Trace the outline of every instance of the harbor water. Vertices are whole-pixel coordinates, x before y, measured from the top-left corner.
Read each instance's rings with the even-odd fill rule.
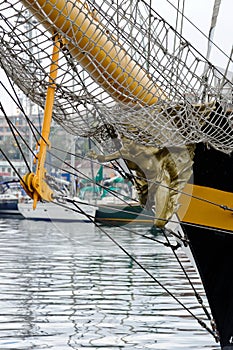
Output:
[[[80,349],[91,350],[116,349],[137,350],[141,349],[172,350],[219,350],[220,348],[213,338],[172,296],[178,298],[194,314],[199,318],[205,318],[204,312],[200,309],[187,280],[170,248],[142,236],[147,233],[146,228],[136,226],[132,232],[123,227],[99,228],[90,224],[70,223],[36,222],[25,220],[0,219],[0,349],[15,349],[33,350],[46,349],[57,350]],[[203,296],[203,289],[194,269],[184,254],[179,251],[179,257],[194,282],[199,293]],[[160,286],[157,281],[166,287],[171,295]],[[160,241],[164,238],[157,233],[156,239]]]

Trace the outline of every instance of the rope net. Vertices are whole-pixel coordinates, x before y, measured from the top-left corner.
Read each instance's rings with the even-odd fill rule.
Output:
[[[44,108],[54,35],[58,33],[61,43],[59,65],[53,118],[69,132],[80,136],[95,137],[104,143],[107,137],[115,135],[123,136],[140,144],[161,148],[174,146],[178,147],[194,143],[205,142],[215,148],[227,153],[232,152],[233,144],[232,113],[228,106],[232,104],[232,83],[225,74],[215,67],[161,17],[145,1],[115,0],[36,0],[0,0],[0,38],[1,42],[0,65],[17,86],[34,102]]]

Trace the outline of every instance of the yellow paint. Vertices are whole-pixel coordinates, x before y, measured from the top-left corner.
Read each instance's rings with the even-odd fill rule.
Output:
[[[159,98],[166,99],[164,92],[152,82],[151,78],[139,64],[130,57],[127,53],[120,45],[116,38],[108,35],[106,31],[98,20],[98,16],[92,14],[83,0],[20,0],[38,19],[52,34],[58,30],[64,35],[71,54],[99,85],[113,97],[114,99],[124,103],[135,103],[136,100],[145,105],[152,105],[158,102]]]
[[[190,194],[188,195],[182,194],[179,200],[180,206],[178,211],[178,215],[181,221],[184,222],[211,227],[228,230],[233,230],[233,211],[225,210],[217,206],[210,203],[213,203],[226,206],[233,209],[233,193],[218,190],[202,186],[193,185],[187,184],[182,193]]]
[[[21,183],[25,189],[28,194],[33,198],[33,209],[35,209],[38,201],[42,198],[47,201],[52,201],[52,191],[45,181],[46,170],[44,166],[45,164],[47,148],[49,145],[49,139],[53,108],[55,94],[56,84],[55,82],[57,77],[60,45],[59,37],[55,35],[54,41],[52,57],[52,62],[50,66],[49,84],[47,90],[43,122],[41,137],[39,144],[39,152],[37,156],[36,161],[37,165],[35,174],[31,173],[25,175]]]

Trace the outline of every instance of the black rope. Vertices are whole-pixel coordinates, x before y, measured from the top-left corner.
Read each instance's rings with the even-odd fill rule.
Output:
[[[219,47],[214,41],[210,40],[206,34],[198,27],[186,16],[185,17],[184,13],[179,10],[179,12],[186,21],[187,21],[196,29],[209,41],[210,41],[212,45],[216,47],[225,57],[232,61],[232,60],[228,54]],[[169,0],[165,0],[174,8],[177,12],[177,8],[176,5]],[[195,51],[202,55],[203,59],[206,60],[205,56],[195,49]],[[143,1],[145,4],[145,0],[140,0]],[[178,32],[175,33],[179,34]],[[189,45],[191,46],[190,42]],[[156,14],[158,14],[157,11]],[[194,48],[193,45],[192,48]],[[229,82],[230,84],[230,81]]]
[[[67,172],[73,175],[80,174],[86,179],[87,179],[94,184],[101,187],[102,188],[108,190],[111,194],[115,196],[119,199],[121,200],[120,195],[115,192],[110,190],[106,187],[102,185],[95,182],[94,181],[94,180],[87,176],[79,170],[78,170],[70,165],[69,163],[65,162],[60,158],[52,153],[48,150],[48,154],[49,152],[53,156],[59,160],[64,162],[64,164],[75,170],[76,174],[68,171],[65,169]],[[201,201],[207,202],[209,203],[225,210],[230,210],[232,211],[233,209],[229,209],[227,206],[218,204],[208,200],[195,196],[192,195],[182,191],[177,191],[178,193],[192,197]],[[155,183],[166,188],[170,189],[172,189],[167,186],[156,182],[153,183]],[[188,224],[196,227],[200,227],[200,225],[192,224]],[[12,167],[12,164],[8,157],[8,161]],[[54,164],[50,164],[50,163],[46,161],[46,164],[53,165],[54,167]],[[65,152],[65,151],[58,148],[54,148],[56,149]],[[61,170],[65,170],[63,168],[55,167]],[[124,201],[125,204],[130,205],[127,201]],[[168,220],[162,219],[159,220],[164,220],[165,223]],[[220,233],[225,231],[220,229]],[[18,131],[16,127],[17,133]],[[169,221],[172,222],[170,219]],[[84,156],[83,159],[85,159]],[[156,219],[156,217],[153,218]],[[6,154],[5,157],[6,159]],[[20,177],[22,180],[21,176]],[[142,177],[137,177],[140,178]]]
[[[120,244],[109,234],[106,230],[99,226],[99,227],[104,234],[118,247],[133,261],[157,284],[171,297],[185,310],[204,328],[213,336],[217,343],[219,339],[215,332],[207,326],[205,322],[199,318],[182,302],[171,292],[169,291],[167,287],[163,285],[160,281],[149,272],[137,259],[133,256]]]
[[[186,307],[178,298],[174,295],[160,282],[147,270],[145,269],[141,263],[130,254],[117,242],[101,227],[96,223],[94,224],[102,230],[120,249],[128,256],[142,269],[162,288],[173,298],[190,314],[193,318],[197,320],[199,324],[203,327],[209,332],[216,338],[216,334],[201,320]],[[94,222],[94,218],[87,214],[80,208],[72,199],[72,201],[80,212],[88,217]],[[10,164],[11,163],[9,159],[7,158]],[[17,172],[16,170],[17,175],[21,178]],[[4,154],[2,150],[0,151]],[[144,235],[146,239],[147,237],[146,236]],[[68,207],[67,207],[67,208],[71,209]]]
[[[15,92],[14,86],[11,81],[6,72],[5,73],[11,86],[12,90],[13,90],[16,97],[16,100],[13,96],[2,82],[0,80],[0,83],[10,97],[16,105],[19,108],[27,122],[32,133],[37,143],[38,143],[38,140],[34,131],[35,129],[41,138],[42,137],[40,133],[36,127],[26,114],[20,100],[17,95],[16,90]]]
[[[18,130],[6,114],[1,102],[0,103],[0,108],[2,111],[10,129],[15,141],[20,152],[22,156],[26,166],[29,172],[31,172],[31,170],[27,160],[20,144],[16,136],[15,130],[17,133],[20,137],[21,139],[24,143],[29,149],[32,153],[33,153],[32,149],[29,147],[27,143]]]
[[[49,151],[47,152],[49,153],[57,159],[61,161],[63,161],[64,165],[66,165],[76,172],[74,173],[73,173],[70,171],[66,170],[69,174],[74,175],[81,174],[84,178],[88,180],[92,183],[106,190],[111,194],[122,201],[122,203],[124,203],[127,205],[132,205],[122,197],[126,197],[125,196],[110,189],[109,188],[94,181],[95,180],[86,175],[78,169],[72,166],[68,163]],[[58,169],[65,170],[61,168],[60,168]],[[49,164],[47,161],[46,164]]]
[[[58,202],[52,202],[65,208],[82,214],[85,216],[94,224],[120,249],[136,264],[157,284],[185,310],[204,328],[214,337],[216,341],[219,341],[217,334],[207,326],[205,322],[198,317],[181,301],[164,285],[153,275],[149,271],[131,254],[120,244],[116,240],[99,224],[95,220],[95,216],[91,215],[87,213],[82,209],[78,206],[78,202],[73,199],[66,198],[67,202],[71,203],[77,208],[75,209]],[[150,239],[159,243],[163,243],[151,237],[144,235],[140,235],[145,238]],[[207,315],[209,320],[211,320],[208,313]],[[185,275],[190,282],[190,280],[186,274]],[[130,232],[135,233],[131,229]],[[183,267],[182,264],[179,265],[183,268]],[[168,242],[171,247],[173,246]],[[85,204],[80,202],[79,204]],[[90,205],[89,203],[85,205]]]
[[[72,56],[69,50],[63,50],[63,53],[65,58],[68,65],[70,65],[79,78],[80,83],[87,96],[92,100],[92,103],[98,113],[101,120],[103,124],[103,126],[106,130],[109,136],[109,137],[113,142],[116,150],[120,152],[120,148],[121,146],[119,138],[118,138],[115,130],[112,125],[109,125],[106,121],[101,110],[101,109],[95,101],[95,100],[91,95],[84,83],[77,68],[72,59]],[[125,172],[122,166],[117,159],[115,161],[118,165],[118,171],[120,174],[125,173]],[[130,174],[126,174],[129,180],[132,181],[133,177],[133,174],[131,170],[127,165],[125,162],[125,166],[127,167]],[[85,118],[85,122],[88,126],[88,123]],[[96,145],[99,150],[99,146],[97,146],[95,141],[95,147]],[[93,139],[95,139],[95,137],[93,134]]]
[[[0,148],[0,152],[1,152],[3,156],[12,168],[16,174],[17,176],[24,184],[26,187],[26,185],[22,177],[18,171],[9,158],[2,149],[3,148]]]
[[[58,200],[59,205],[61,205],[61,201],[60,203],[59,200],[63,200],[69,203],[71,203],[78,207],[78,204],[89,206],[89,205],[99,207],[96,205],[91,203],[87,203],[71,198],[64,196],[65,197],[61,196],[57,195],[59,196],[53,196],[53,198]],[[163,245],[167,247],[168,246],[166,242],[159,240],[154,237],[148,236],[146,234],[142,234],[135,231],[132,228],[124,227],[124,229],[126,232],[133,233],[133,234],[153,241],[159,244]],[[101,207],[105,207],[110,209],[114,211],[119,211],[119,209],[115,208],[110,205],[105,205],[105,206],[101,204]],[[108,226],[113,227],[117,226],[113,223],[110,222],[109,221]],[[126,213],[132,214],[133,213],[124,209],[122,210],[125,214]],[[154,219],[154,215],[153,217],[149,215],[144,214],[144,216],[148,216],[149,218]],[[70,207],[64,206],[64,208],[68,208]],[[98,221],[95,221],[95,225],[97,222],[99,225]],[[58,203],[56,202],[55,202],[53,203]]]
[[[113,169],[116,171],[124,178],[128,177],[129,174],[126,174],[122,167],[117,161],[117,160],[107,162],[112,164],[111,165],[111,166],[105,163],[104,164],[99,162],[98,160],[93,159],[89,157],[78,154],[73,153],[69,151],[66,151],[57,147],[52,145],[51,148],[52,149],[65,153],[69,155],[80,159],[89,161],[93,163],[93,164],[102,165],[106,168],[111,170]],[[118,166],[116,166],[115,162],[116,163],[117,163]],[[121,169],[119,169],[119,167],[117,167],[120,166]],[[102,150],[101,153],[103,153]],[[95,144],[96,146],[96,143]]]
[[[220,208],[221,209],[233,212],[233,208],[232,208],[228,206],[211,201],[201,197],[195,196],[192,194],[179,190],[173,188],[167,185],[163,184],[158,181],[153,181],[141,176],[135,175],[133,175],[133,177],[138,179],[139,180],[144,180],[148,182],[148,183],[155,184],[166,189],[172,190],[178,194],[181,194],[191,198],[193,198],[203,202],[208,203],[215,206]],[[67,154],[81,158],[85,160],[89,160],[96,164],[102,164],[98,162],[98,161],[90,159],[90,158],[78,155],[74,155],[73,153],[67,152],[67,153]],[[66,151],[63,150],[55,147],[51,147],[62,152],[66,152]],[[111,168],[111,167],[107,165],[103,165],[106,166],[104,167]],[[127,174],[130,175],[132,174]]]
[[[202,307],[207,317],[211,322],[212,320],[212,318],[205,305],[201,296],[197,291],[194,285],[186,271],[184,267],[175,250],[173,248],[172,251],[179,265],[191,287],[198,302]],[[167,234],[166,233],[166,229],[164,229],[162,228],[161,230],[169,246],[170,244],[170,242]]]

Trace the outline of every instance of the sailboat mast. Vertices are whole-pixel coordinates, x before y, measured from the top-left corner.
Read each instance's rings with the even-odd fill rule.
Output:
[[[221,3],[221,0],[215,0],[213,8],[211,23],[208,38],[208,44],[207,48],[206,61],[204,70],[203,75],[204,84],[205,84],[202,97],[202,101],[205,102],[206,96],[206,91],[208,87],[208,71],[209,65],[208,63],[210,58],[211,50],[212,50],[214,34],[220,7]]]
[[[212,47],[213,43],[213,39],[218,16],[221,3],[221,0],[215,0],[214,6],[213,9],[211,24],[209,32],[208,41],[208,45],[206,57],[208,61],[209,60]]]

